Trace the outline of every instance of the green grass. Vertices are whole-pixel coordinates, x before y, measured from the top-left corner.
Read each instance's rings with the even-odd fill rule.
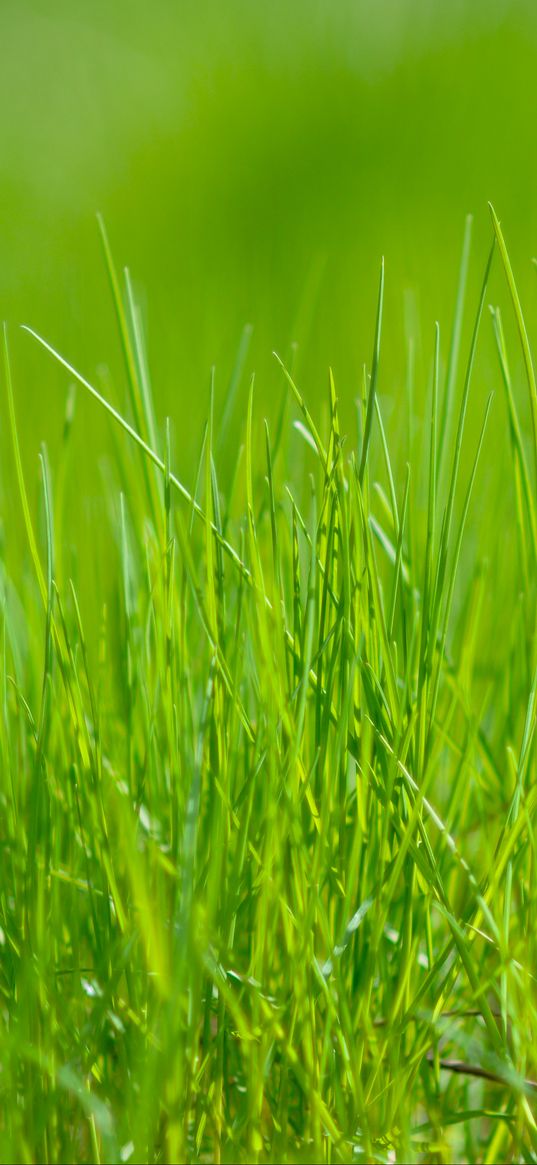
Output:
[[[526,326],[501,228],[492,211],[491,247],[475,303],[468,291],[471,224],[467,224],[453,322],[431,334],[425,384],[415,384],[412,335],[400,358],[408,386],[389,425],[383,418],[383,352],[393,341],[383,330],[384,264],[381,271],[371,358],[356,401],[354,433],[341,432],[335,378],[328,374],[325,407],[314,417],[291,369],[279,360],[281,401],[269,429],[250,382],[241,441],[230,456],[230,419],[246,373],[243,342],[226,405],[216,408],[212,387],[192,485],[181,479],[183,418],[162,424],[153,399],[138,306],[129,278],[123,288],[103,230],[104,249],[125,364],[128,398],[119,406],[42,339],[41,359],[60,362],[67,403],[62,443],[53,465],[42,447],[38,498],[27,484],[17,425],[17,389],[5,333],[5,415],[12,443],[1,589],[0,836],[0,1160],[7,1162],[360,1161],[536,1161],[537,1018],[535,865],[537,674],[536,378]],[[80,548],[66,516],[79,471],[71,437],[85,406],[106,412],[116,436],[115,457],[102,484],[107,570],[98,550]],[[476,357],[485,341],[497,347],[493,381],[476,394]],[[8,570],[10,530],[23,523],[28,550]],[[489,312],[491,267],[506,302]],[[219,454],[224,446],[233,471],[221,487]],[[487,430],[493,392],[499,424]],[[94,592],[86,614],[79,592]]]

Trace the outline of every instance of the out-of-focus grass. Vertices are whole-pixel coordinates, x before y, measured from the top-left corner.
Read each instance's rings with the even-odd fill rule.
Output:
[[[272,347],[301,343],[302,369],[317,394],[329,360],[353,390],[356,385],[362,350],[372,325],[370,291],[380,254],[387,254],[392,277],[387,306],[401,325],[403,292],[408,286],[421,296],[425,327],[450,307],[463,217],[479,211],[492,196],[512,224],[525,253],[534,233],[537,166],[531,145],[537,108],[534,84],[537,20],[531,3],[434,4],[413,2],[284,4],[156,2],[150,10],[139,1],[89,5],[34,2],[2,5],[0,162],[3,220],[0,290],[2,314],[15,321],[30,320],[90,368],[99,360],[117,369],[117,351],[105,312],[95,310],[105,291],[95,243],[94,211],[103,212],[120,261],[129,261],[145,292],[157,397],[167,409],[206,383],[211,362],[217,364],[220,398],[244,322],[254,324],[255,368],[266,369]],[[50,405],[32,404],[50,418]],[[20,358],[33,370],[27,351]]]

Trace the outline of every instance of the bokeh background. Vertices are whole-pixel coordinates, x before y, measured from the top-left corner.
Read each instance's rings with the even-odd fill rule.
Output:
[[[90,378],[102,377],[117,404],[125,403],[124,373],[94,212],[103,213],[118,266],[129,264],[142,307],[159,418],[171,414],[178,436],[176,457],[183,477],[192,481],[213,364],[216,369],[216,410],[221,410],[244,324],[254,326],[245,372],[256,369],[258,409],[272,417],[282,384],[271,350],[293,359],[297,376],[313,407],[325,390],[328,364],[334,366],[345,419],[350,425],[363,363],[370,359],[380,256],[386,256],[386,310],[380,391],[391,432],[400,424],[409,329],[415,340],[418,383],[427,379],[435,318],[441,321],[447,346],[465,216],[476,216],[468,303],[475,301],[491,233],[486,200],[493,200],[506,231],[529,318],[534,319],[537,283],[530,259],[537,250],[537,7],[533,0],[306,0],[218,0],[92,0],[2,0],[0,7],[0,161],[1,183],[0,312],[9,322],[25,466],[38,491],[38,444],[45,439],[54,463],[62,432],[68,379],[17,325],[31,323]],[[72,522],[95,538],[102,490],[98,467],[112,448],[109,424],[90,400],[78,400],[74,436]],[[222,459],[234,458],[247,383],[243,384]],[[4,480],[4,499],[10,502],[13,487]]]

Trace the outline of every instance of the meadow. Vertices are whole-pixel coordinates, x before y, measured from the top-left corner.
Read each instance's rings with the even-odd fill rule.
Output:
[[[536,162],[533,153],[537,24],[531,3],[441,6],[417,2],[256,7],[244,1],[143,5],[42,4],[3,6],[0,149],[5,211],[0,296],[4,318],[0,387],[0,1162],[47,1162],[529,1162],[537,1160],[536,848],[537,590]]]

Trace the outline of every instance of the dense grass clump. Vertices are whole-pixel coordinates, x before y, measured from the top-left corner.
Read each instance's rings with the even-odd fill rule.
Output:
[[[378,399],[384,278],[382,269],[372,359],[357,403],[358,437],[343,440],[335,381],[330,375],[325,420],[316,421],[287,367],[280,366],[284,393],[276,431],[261,426],[252,382],[234,477],[219,487],[218,449],[228,437],[210,407],[195,482],[189,490],[175,473],[171,424],[162,436],[151,392],[139,316],[128,278],[124,298],[104,239],[131,398],[122,412],[49,347],[50,352],[118,425],[117,468],[123,486],[119,496],[109,488],[109,528],[117,563],[112,590],[95,582],[99,619],[85,627],[76,579],[70,576],[62,531],[63,500],[76,481],[67,457],[73,420],[70,394],[62,456],[56,466],[41,452],[41,499],[34,515],[23,472],[7,337],[5,345],[5,413],[13,445],[12,503],[4,524],[23,522],[30,554],[13,582],[2,566],[0,939],[1,962],[0,1160],[59,1162],[536,1160],[537,1138],[534,1110],[537,1022],[535,896],[537,527],[535,497],[537,391],[530,347],[503,236],[493,213],[493,239],[465,361],[461,343],[469,250],[468,227],[450,341],[435,330],[422,453],[405,436],[413,398],[398,403],[401,429],[394,459]],[[480,454],[494,476],[504,464],[487,443],[488,406],[469,436],[473,361],[488,314],[487,279],[499,257],[519,332],[530,399],[511,378],[500,311],[492,310],[501,408],[506,407],[510,473],[504,485],[512,522],[505,547],[514,569],[465,554],[465,531],[479,529],[498,556],[494,511],[478,498]],[[293,474],[292,451],[302,447],[306,473]]]

